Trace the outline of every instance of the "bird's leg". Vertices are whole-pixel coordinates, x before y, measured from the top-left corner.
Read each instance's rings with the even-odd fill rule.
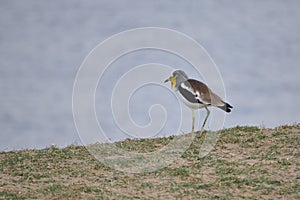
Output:
[[[194,109],[192,109],[192,134],[194,131],[194,126],[195,118]]]
[[[203,131],[205,125],[208,118],[210,114],[210,111],[207,107],[206,105],[205,108],[207,112],[207,114],[204,121],[202,126],[201,131]]]

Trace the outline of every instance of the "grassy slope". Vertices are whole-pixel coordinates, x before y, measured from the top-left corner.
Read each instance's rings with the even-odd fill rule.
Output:
[[[233,198],[300,199],[300,125],[284,126],[273,129],[260,129],[256,127],[239,127],[223,130],[215,149],[206,157],[199,159],[198,154],[199,147],[203,138],[198,134],[188,151],[174,163],[169,166],[154,172],[139,174],[130,174],[110,169],[93,158],[84,147],[72,146],[61,149],[51,147],[41,150],[25,150],[0,153],[0,198],[17,199],[21,198],[84,199],[122,199],[126,198],[139,199],[173,199],[178,198],[193,199],[206,198],[210,199],[221,198],[231,199]],[[128,140],[118,143],[123,148],[138,151],[150,151],[165,144],[170,138],[158,138],[158,139],[134,141]]]

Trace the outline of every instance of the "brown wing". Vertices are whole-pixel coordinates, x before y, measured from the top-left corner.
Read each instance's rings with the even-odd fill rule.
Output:
[[[198,97],[202,100],[199,101],[203,101],[205,103],[210,104],[214,106],[220,106],[224,105],[224,103],[221,98],[210,90],[207,85],[197,80],[191,79],[187,80],[187,81],[191,86],[196,94],[196,92],[198,92],[200,96]]]

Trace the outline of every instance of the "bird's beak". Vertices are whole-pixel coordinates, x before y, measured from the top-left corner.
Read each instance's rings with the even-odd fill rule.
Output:
[[[176,78],[172,76],[170,77],[166,80],[164,81],[165,83],[169,81],[170,81],[173,88],[177,87],[176,86]]]

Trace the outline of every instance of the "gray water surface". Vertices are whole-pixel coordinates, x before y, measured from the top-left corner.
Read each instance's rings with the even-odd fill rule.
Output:
[[[63,0],[59,1],[11,0],[0,0],[0,7],[0,138],[0,150],[32,148],[41,148],[54,144],[60,146],[81,143],[75,128],[72,115],[72,95],[73,83],[78,69],[84,59],[95,46],[112,35],[133,28],[151,26],[169,28],[185,33],[203,45],[219,68],[226,88],[227,99],[234,107],[233,112],[226,117],[225,128],[241,125],[252,125],[274,127],[284,124],[299,123],[300,115],[299,99],[300,73],[300,1],[294,0],[283,1],[279,0],[227,1],[212,0],[202,1],[141,1],[137,0],[113,1],[97,1]],[[123,59],[114,66],[115,71],[108,72],[108,79],[118,79],[122,72],[136,65],[151,62],[163,63],[186,70],[191,77],[202,79],[194,73],[184,61],[174,56],[155,51],[142,51]],[[133,96],[135,103],[130,105],[133,119],[140,124],[147,124],[149,117],[147,113],[150,106],[158,100],[144,90]],[[157,89],[159,100],[170,111],[177,105],[169,101],[173,96],[162,89]],[[107,117],[102,123],[106,130],[111,131],[113,140],[123,139],[127,135],[119,136],[111,118]],[[108,86],[106,91],[97,90],[96,99],[97,114],[110,116],[108,108],[102,106],[101,92],[109,92]],[[178,119],[173,114],[162,133],[171,134]],[[201,110],[200,115],[202,120],[205,112]],[[149,91],[157,90],[149,85]]]

